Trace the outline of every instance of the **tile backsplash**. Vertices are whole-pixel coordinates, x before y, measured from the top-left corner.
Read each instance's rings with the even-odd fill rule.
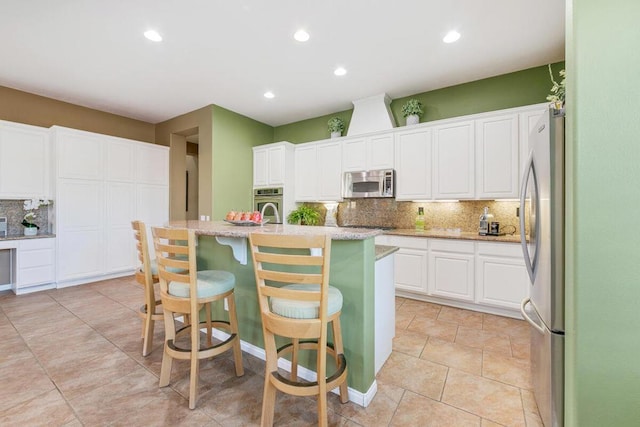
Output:
[[[21,223],[25,214],[27,213],[23,208],[24,200],[0,200],[0,217],[7,217],[7,229],[8,235],[19,235],[23,234],[23,227]],[[50,201],[49,205],[42,206],[38,209],[34,211],[37,217],[34,222],[40,227],[38,233],[48,233],[52,232],[50,217],[53,213],[53,203]]]
[[[494,215],[493,221],[499,222],[501,231],[509,234],[513,233],[519,233],[519,219],[516,215],[516,209],[519,205],[519,201],[497,201],[491,200],[448,202],[407,202],[390,199],[355,199],[350,201],[341,202],[338,206],[337,221],[339,225],[372,225],[405,229],[414,228],[418,207],[423,207],[425,215],[425,229],[443,228],[448,229],[459,229],[464,232],[477,232],[479,223],[479,218],[485,206],[489,208],[489,212]],[[323,218],[326,210],[322,204],[314,204],[321,212]]]

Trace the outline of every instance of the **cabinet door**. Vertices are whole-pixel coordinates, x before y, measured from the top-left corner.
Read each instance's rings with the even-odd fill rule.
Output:
[[[342,155],[343,171],[362,171],[367,169],[366,148],[365,138],[358,138],[343,141]]]
[[[478,257],[477,286],[478,293],[476,302],[501,307],[518,310],[523,299],[528,296],[528,278],[525,266],[521,260],[505,258],[480,256]]]
[[[473,121],[468,121],[434,127],[433,149],[434,160],[434,199],[469,199],[475,196],[474,177],[475,173],[474,136],[474,125]]]
[[[317,201],[334,201],[341,200],[342,196],[342,176],[341,153],[341,143],[328,143],[317,145],[318,182],[318,192]]]
[[[56,131],[57,136],[56,141],[57,161],[58,169],[57,174],[59,178],[91,179],[96,180],[103,178],[104,163],[103,148],[103,137],[99,135],[84,132],[62,129]]]
[[[515,114],[499,117],[476,120],[476,160],[477,172],[476,177],[478,198],[517,198],[519,194],[518,184],[519,180],[519,163],[518,116]]]
[[[48,130],[31,126],[8,123],[0,123],[0,198],[49,198],[49,135]]]
[[[430,294],[467,301],[474,301],[474,277],[475,273],[474,266],[474,244],[470,242],[443,241],[435,239],[431,243],[431,249],[429,253],[429,273],[428,286]]]
[[[131,230],[131,221],[137,219],[135,212],[135,184],[123,182],[108,182],[106,185],[106,212],[105,235],[106,248],[105,259],[105,272],[109,273],[128,270],[135,268],[136,262],[136,253]]]
[[[57,281],[101,275],[104,269],[104,235],[103,231],[104,211],[103,185],[101,181],[87,180],[63,179],[58,181],[56,206],[57,210],[57,243],[58,247],[57,256],[58,265],[57,272]]]
[[[17,289],[42,284],[55,282],[55,248],[54,239],[46,238],[41,239],[25,240],[20,241],[18,252]]]
[[[427,294],[427,251],[423,250],[406,248],[400,248],[395,254],[394,269],[395,285],[397,290],[403,290],[421,294]]]
[[[399,133],[396,136],[396,199],[401,200],[422,200],[431,198],[432,194],[431,189],[431,176],[432,172],[431,159],[431,139],[432,133],[431,129],[418,130]]]
[[[284,185],[285,177],[285,146],[279,146],[277,147],[273,147],[268,149],[268,185],[273,186]]]
[[[318,166],[316,158],[316,145],[312,144],[306,144],[295,148],[295,201],[313,201],[317,199],[318,191]]]
[[[374,136],[367,139],[366,153],[367,159],[366,166],[368,170],[387,169],[394,169],[394,136],[392,133],[382,135]]]
[[[136,143],[136,182],[147,184],[168,185],[169,181],[169,152],[167,147],[159,146],[147,143]]]
[[[135,217],[146,223],[149,238],[151,238],[151,226],[165,226],[169,219],[169,193],[168,186],[162,186],[142,184],[137,184],[136,187]],[[155,258],[155,252],[151,241],[149,247],[151,257]]]
[[[529,154],[529,149],[528,145],[529,137],[534,130],[538,121],[546,111],[546,105],[531,111],[520,113],[519,117],[520,121],[520,170],[524,171]]]
[[[268,186],[268,169],[269,165],[268,158],[268,149],[264,148],[259,149],[254,147],[253,152],[253,183],[254,187]]]
[[[106,164],[105,171],[106,171],[105,178],[111,181],[122,181],[133,182],[135,179],[135,144],[115,138],[113,140],[107,139],[105,142]]]

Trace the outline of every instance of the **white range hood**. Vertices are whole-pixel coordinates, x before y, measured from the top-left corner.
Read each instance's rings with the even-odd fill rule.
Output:
[[[396,125],[390,109],[391,98],[386,93],[374,96],[354,101],[353,100],[354,109],[347,133],[348,136],[358,135],[368,133],[385,130],[393,129]]]

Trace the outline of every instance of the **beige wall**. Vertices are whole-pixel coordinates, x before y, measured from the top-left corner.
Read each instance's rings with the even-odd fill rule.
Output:
[[[212,216],[213,205],[212,182],[213,153],[212,134],[212,117],[213,111],[212,106],[207,106],[156,125],[155,142],[159,144],[171,147],[170,154],[170,219],[174,220],[183,219],[185,214],[184,201],[186,196],[185,189],[186,154],[187,152],[185,135],[190,135],[197,132],[199,136],[198,151],[198,215],[207,215]]]
[[[56,125],[93,132],[153,143],[155,139],[155,125],[153,124],[56,100],[0,86],[0,119],[15,122],[44,127],[49,127]]]

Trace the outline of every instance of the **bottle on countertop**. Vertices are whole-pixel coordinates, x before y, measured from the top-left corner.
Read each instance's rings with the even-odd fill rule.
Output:
[[[488,207],[484,207],[482,216],[481,214],[480,216],[479,227],[479,235],[483,236],[488,234],[489,232],[489,223],[493,221],[494,216],[490,213],[489,214],[489,209]]]
[[[418,208],[418,213],[415,220],[415,229],[418,231],[424,231],[425,227],[425,221],[424,210],[423,206]]]

